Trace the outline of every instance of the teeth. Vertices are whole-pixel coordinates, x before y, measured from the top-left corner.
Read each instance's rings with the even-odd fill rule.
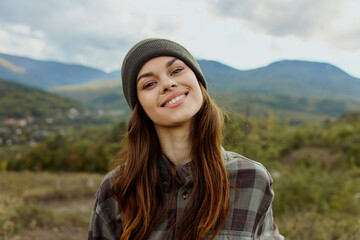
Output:
[[[181,95],[167,102],[164,106],[165,107],[169,106],[170,105],[175,103],[176,102],[180,100],[186,96],[186,94],[182,94],[184,95]]]

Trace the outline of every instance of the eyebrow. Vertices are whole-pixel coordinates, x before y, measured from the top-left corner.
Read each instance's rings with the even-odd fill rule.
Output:
[[[150,77],[148,76],[152,76],[155,74],[152,72],[149,72],[145,73],[141,75],[138,77],[137,82],[139,82],[141,78]],[[172,59],[165,64],[166,68],[170,67],[174,62],[178,60],[177,58],[174,58]]]
[[[167,62],[166,65],[167,68],[171,66],[174,62],[178,60],[177,58],[173,58],[173,59]]]
[[[153,76],[154,75],[153,72],[149,72],[144,74],[143,74],[138,77],[137,82],[139,82],[141,78],[150,77],[148,76]]]

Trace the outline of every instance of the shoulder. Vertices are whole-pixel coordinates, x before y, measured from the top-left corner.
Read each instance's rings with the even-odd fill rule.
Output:
[[[260,163],[243,156],[237,153],[223,150],[222,155],[224,162],[224,164],[227,170],[229,175],[235,175],[242,172],[243,171],[252,172],[256,172],[256,174],[260,175],[266,179],[270,181],[272,181],[271,177],[269,173],[265,167]]]
[[[97,193],[96,194],[96,204],[95,208],[96,214],[97,214],[105,220],[105,222],[113,224],[117,221],[119,217],[119,213],[118,204],[116,200],[113,195],[112,189],[112,185],[113,185],[117,177],[118,169],[114,169],[114,170],[108,173],[104,178],[98,189]]]
[[[270,174],[264,166],[260,163],[245,157],[237,153],[232,152],[223,150],[223,159],[225,167],[227,170],[228,174],[231,184],[235,185],[238,188],[256,188],[261,189],[266,192],[267,192],[269,188],[272,184],[272,178]],[[268,194],[272,195],[269,191]]]
[[[119,214],[118,206],[117,202],[113,196],[112,191],[112,186],[116,178],[116,170],[115,170],[108,173],[104,178],[97,191],[95,200],[95,204],[92,213],[89,229],[89,239],[119,239],[122,229],[122,225],[121,220]]]
[[[118,170],[117,168],[113,170],[106,174],[100,185],[96,194],[96,198],[98,199],[98,203],[100,204],[110,199],[113,199],[112,189],[112,185],[113,185],[117,177]]]
[[[260,163],[233,152],[223,150],[222,155],[225,167],[227,169],[230,186],[229,196],[230,202],[229,226],[234,227],[238,230],[247,232],[254,233],[259,223],[266,215],[267,210],[271,208],[271,204],[274,197],[274,193],[272,187],[272,179],[266,168]]]

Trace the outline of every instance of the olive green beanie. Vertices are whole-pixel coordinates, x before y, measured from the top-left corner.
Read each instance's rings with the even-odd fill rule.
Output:
[[[132,110],[135,106],[137,101],[137,76],[142,66],[148,61],[153,58],[161,56],[170,56],[175,57],[181,60],[190,68],[191,68],[200,83],[206,88],[206,81],[204,76],[199,65],[195,59],[184,47],[179,44],[169,40],[163,39],[152,38],[150,39],[146,39],[139,42],[131,48],[125,57],[123,61],[121,72],[122,80],[122,84],[124,95],[129,106]]]

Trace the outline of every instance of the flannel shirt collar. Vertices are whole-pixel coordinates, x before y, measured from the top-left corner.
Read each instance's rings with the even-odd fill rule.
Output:
[[[163,154],[162,154],[159,160],[158,165],[162,184],[166,192],[170,191],[172,187],[173,177],[172,178],[172,173],[173,163]],[[175,183],[176,188],[180,188],[180,187],[185,185],[189,185],[193,183],[192,164],[191,162],[190,162],[175,168],[176,172],[176,176]]]
[[[172,175],[171,171],[173,163],[171,161],[168,157],[163,154],[161,154],[158,165],[162,184],[166,192],[170,191],[172,186]],[[185,185],[185,186],[189,185],[193,183],[193,179],[192,162],[190,162],[176,168],[176,179],[175,183],[177,188],[181,188],[180,187]],[[221,150],[222,158],[225,164],[228,160],[228,158],[224,149],[221,146]]]

